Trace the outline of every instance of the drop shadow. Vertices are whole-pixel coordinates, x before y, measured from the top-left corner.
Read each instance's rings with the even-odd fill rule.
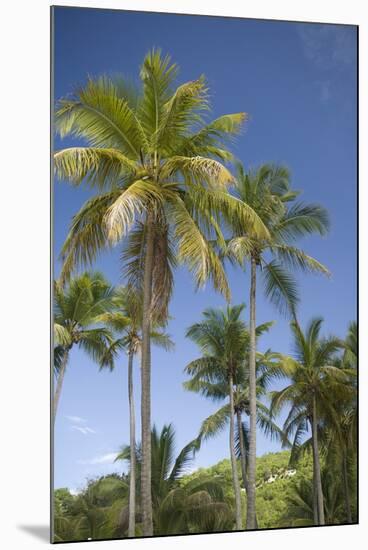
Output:
[[[50,529],[48,525],[17,525],[17,528],[31,535],[35,538],[42,541],[42,542],[49,543],[50,541]]]

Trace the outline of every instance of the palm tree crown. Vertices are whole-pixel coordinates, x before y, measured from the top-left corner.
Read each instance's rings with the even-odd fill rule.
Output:
[[[185,262],[193,273],[197,284],[202,286],[208,278],[212,278],[216,288],[228,293],[226,279],[220,262],[205,237],[210,232],[220,235],[219,216],[230,222],[235,216],[259,235],[265,235],[266,231],[258,217],[247,205],[242,204],[227,193],[227,187],[234,182],[232,175],[222,163],[232,158],[225,146],[229,139],[238,133],[246,117],[245,113],[225,115],[209,123],[205,123],[204,114],[209,111],[208,91],[204,77],[173,87],[179,70],[168,56],[162,57],[158,50],[153,50],[145,57],[140,73],[142,87],[141,91],[127,84],[124,80],[105,77],[88,81],[85,87],[77,90],[74,97],[60,100],[56,112],[56,127],[61,136],[71,135],[86,140],[89,146],[68,148],[55,153],[54,160],[57,176],[79,186],[83,181],[98,192],[97,196],[88,201],[74,218],[62,252],[64,260],[63,277],[67,277],[77,263],[90,263],[101,249],[117,242],[130,232],[123,255],[126,260],[125,271],[130,282],[141,286],[147,234],[147,220],[154,225],[156,258],[153,274],[154,299],[157,313],[160,305],[165,311],[172,284],[171,270],[179,260]]]
[[[75,346],[81,347],[97,364],[105,357],[113,340],[113,333],[105,326],[101,326],[99,317],[112,306],[113,290],[102,275],[98,272],[90,273],[86,272],[81,275],[72,279],[67,287],[63,288],[58,280],[54,285],[54,339],[55,343],[54,354],[54,369],[57,381],[54,397],[54,421],[55,418],[70,350]],[[113,365],[113,358],[109,357],[108,362],[111,369]]]
[[[155,534],[175,534],[189,532],[201,532],[221,530],[231,525],[231,518],[230,511],[225,501],[221,486],[216,481],[209,479],[189,482],[184,485],[180,483],[181,478],[187,471],[192,461],[197,444],[196,439],[189,443],[175,456],[175,431],[172,424],[164,425],[160,433],[154,425],[151,433],[152,457],[152,493],[154,516],[153,515]],[[116,459],[126,461],[130,464],[131,456],[131,450],[129,446],[124,446]],[[138,478],[141,471],[142,450],[139,444],[135,450]],[[139,484],[137,488],[139,497]]]
[[[260,267],[264,281],[264,288],[266,296],[282,311],[290,310],[294,314],[298,301],[298,295],[297,286],[288,268],[320,272],[324,274],[329,273],[326,267],[299,248],[295,247],[295,241],[302,237],[316,233],[322,235],[327,233],[329,226],[329,221],[327,211],[319,205],[294,202],[300,193],[291,189],[290,184],[290,175],[287,167],[265,164],[258,169],[245,172],[242,166],[238,164],[238,175],[235,187],[235,193],[239,200],[249,205],[258,215],[268,230],[268,236],[260,238],[241,227],[235,227],[233,237],[229,242],[227,250],[229,256],[242,264],[253,257],[256,265]]]

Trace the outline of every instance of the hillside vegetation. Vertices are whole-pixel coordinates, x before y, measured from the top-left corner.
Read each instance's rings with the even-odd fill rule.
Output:
[[[56,537],[57,541],[115,538],[124,537],[127,524],[126,507],[128,488],[128,480],[124,475],[113,474],[88,481],[86,488],[75,496],[66,488],[57,489],[55,493]],[[257,458],[257,520],[259,529],[313,525],[312,456],[306,453],[293,468],[289,466],[290,454],[289,450],[275,453],[269,453]],[[178,488],[170,503],[172,510],[168,515],[167,510],[159,516],[162,522],[161,528],[164,534],[169,534],[172,529],[181,532],[176,522],[173,527],[170,518],[171,514],[177,519],[183,512],[183,494],[187,498],[196,499],[203,506],[203,493],[198,489],[205,487],[209,488],[212,483],[221,488],[221,495],[217,493],[217,500],[233,509],[234,503],[231,464],[229,459],[225,459],[210,467],[199,469],[190,474],[181,476],[177,483]],[[344,523],[343,495],[338,474],[332,470],[324,468],[322,476],[326,492],[326,501],[327,523],[332,524]],[[217,521],[221,520],[213,530],[223,531],[232,530],[233,526],[221,509],[214,508]],[[207,532],[209,526],[196,524],[192,520],[189,524],[191,533]],[[242,510],[246,511],[246,495],[242,486]],[[349,472],[354,480],[356,476],[355,466]],[[352,519],[356,522],[356,510],[354,506]],[[355,494],[352,501],[356,501]]]

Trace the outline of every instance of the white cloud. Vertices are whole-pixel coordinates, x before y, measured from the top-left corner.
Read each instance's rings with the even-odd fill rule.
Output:
[[[84,435],[92,434],[96,434],[95,430],[90,427],[86,425],[87,421],[87,420],[83,418],[78,416],[66,415],[65,418],[72,424],[71,427],[72,430],[78,431]]]
[[[77,460],[78,464],[87,465],[95,465],[108,464],[112,464],[116,458],[117,454],[118,453],[114,452],[112,453],[107,453],[90,459],[84,460]]]
[[[66,415],[65,418],[66,418],[71,422],[75,424],[84,424],[87,422],[86,419],[82,418],[78,416],[70,416]]]
[[[74,425],[70,428],[73,429],[82,433],[84,435],[93,434],[97,433],[93,429],[87,426],[76,426]]]

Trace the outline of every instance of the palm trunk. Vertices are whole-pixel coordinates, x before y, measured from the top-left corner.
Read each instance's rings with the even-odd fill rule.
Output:
[[[153,264],[154,238],[152,221],[148,218],[146,225],[146,248],[144,270],[143,293],[142,345],[141,380],[141,421],[142,437],[141,435],[142,449],[141,482],[141,499],[143,531],[143,536],[153,536],[151,480],[151,348],[150,343],[151,317],[152,278]]]
[[[351,506],[350,499],[350,495],[348,478],[347,463],[346,450],[344,449],[343,448],[342,467],[343,482],[344,490],[345,509],[346,513],[347,523],[351,524],[352,522]]]
[[[236,456],[235,453],[234,425],[234,407],[233,384],[233,378],[230,374],[229,381],[229,387],[230,409],[230,433],[229,440],[232,471],[233,485],[235,498],[236,518],[236,529],[241,531],[242,527],[242,519],[241,498],[240,485],[238,476]]]
[[[245,445],[242,428],[241,415],[241,411],[238,409],[236,413],[237,417],[237,422],[239,437],[240,454],[241,468],[243,485],[246,492],[247,492],[247,483],[248,483],[247,479],[246,456],[246,452]]]
[[[136,488],[136,458],[135,449],[136,445],[135,440],[135,412],[133,386],[133,352],[129,350],[128,367],[128,389],[129,407],[130,429],[130,469],[129,502],[129,516],[128,537],[135,537],[135,522],[136,494],[135,496]]]
[[[249,394],[250,416],[249,443],[248,476],[247,507],[247,521],[246,523],[247,529],[255,529],[256,527],[256,434],[256,261],[253,256],[251,259],[251,274],[250,297],[250,340],[249,363]]]
[[[57,410],[62,388],[65,372],[68,360],[69,354],[69,350],[70,349],[66,348],[63,356],[59,372],[58,374],[56,388],[53,399],[53,421],[55,425],[55,423]]]
[[[314,475],[314,485],[317,496],[318,522],[319,525],[325,525],[323,492],[322,488],[321,473],[318,445],[317,424],[317,415],[316,398],[314,394],[313,399],[312,424],[312,433],[313,453]]]
[[[313,513],[314,525],[318,525],[319,524],[318,515],[318,498],[317,494],[318,490],[317,487],[317,478],[314,465],[313,466]]]

